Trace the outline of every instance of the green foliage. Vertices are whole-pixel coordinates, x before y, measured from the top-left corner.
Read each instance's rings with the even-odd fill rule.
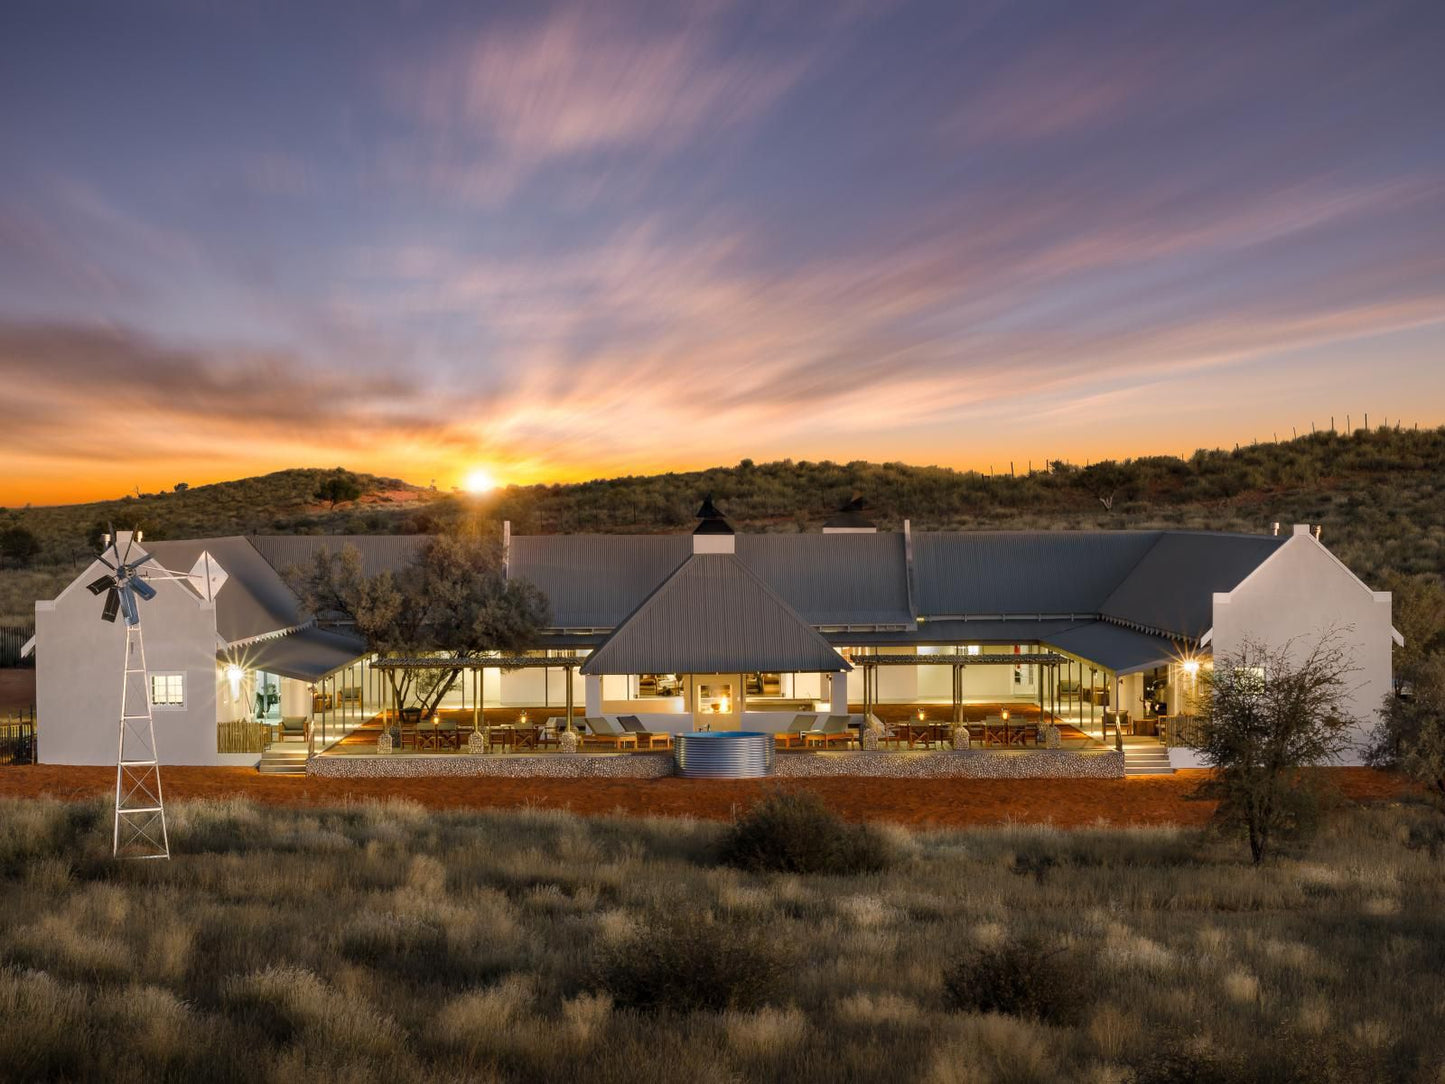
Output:
[[[735,920],[719,920],[708,914],[660,918],[644,924],[642,932],[600,949],[594,984],[622,1008],[680,1013],[754,1009],[779,999],[789,963],[785,947],[762,930]]]
[[[724,864],[755,872],[845,875],[878,873],[887,868],[894,857],[886,840],[872,825],[850,825],[840,819],[814,794],[804,791],[774,791],[753,805],[735,821],[723,842],[720,858]]]
[[[1369,753],[1369,762],[1377,766],[1397,768],[1426,786],[1437,801],[1445,806],[1445,651],[1411,661],[1399,676],[1403,695],[1388,696]]]
[[[4,562],[18,566],[27,566],[40,551],[39,543],[32,531],[18,524],[12,524],[0,531],[0,557]]]
[[[1352,724],[1344,709],[1351,665],[1334,636],[1328,634],[1306,652],[1297,652],[1293,643],[1278,647],[1249,643],[1236,654],[1216,657],[1214,668],[1201,673],[1200,752],[1216,772],[1201,786],[1201,793],[1220,799],[1218,817],[1221,824],[1239,828],[1246,835],[1254,864],[1260,863],[1278,836],[1301,837],[1317,822],[1318,802],[1302,769],[1334,761],[1345,745]]]
[[[1048,946],[1038,939],[1007,940],[997,946],[975,947],[957,956],[945,971],[943,978],[945,1003],[950,1010],[977,1013],[999,1013],[1066,1027],[1079,1021],[1087,1004],[1090,968],[1067,949]]]
[[[362,494],[363,490],[361,483],[357,476],[341,468],[337,468],[324,479],[314,492],[315,499],[327,502],[334,509],[338,503],[357,500]]]
[[[532,583],[504,576],[499,543],[495,538],[440,536],[427,541],[412,564],[398,573],[365,574],[356,547],[344,546],[339,553],[319,550],[310,569],[289,569],[286,577],[306,608],[324,622],[343,622],[365,640],[368,650],[386,658],[414,658],[436,654],[437,669],[390,672],[395,702],[405,706],[414,695],[425,712],[433,710],[460,677],[462,670],[446,663],[469,660],[485,652],[520,653],[534,644],[536,632],[550,620],[547,599]]]

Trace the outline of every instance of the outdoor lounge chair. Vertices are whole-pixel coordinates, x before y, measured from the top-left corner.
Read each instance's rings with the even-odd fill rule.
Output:
[[[624,731],[633,735],[639,743],[646,742],[649,748],[655,748],[660,745],[664,748],[670,748],[672,743],[672,735],[668,733],[658,733],[647,731],[637,715],[620,715],[617,721]]]
[[[816,725],[804,734],[804,746],[821,745],[825,747],[840,742],[846,745],[855,739],[850,724],[853,716],[845,715],[830,715],[820,719]]]
[[[636,735],[629,733],[614,721],[603,716],[587,717],[583,720],[590,732],[583,742],[595,742],[618,749],[625,748],[637,748],[638,740]]]
[[[775,734],[775,740],[785,748],[804,744],[804,735],[818,723],[818,715],[811,713],[801,713],[796,715],[791,723],[784,729]]]

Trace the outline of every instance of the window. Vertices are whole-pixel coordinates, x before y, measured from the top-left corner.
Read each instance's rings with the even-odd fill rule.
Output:
[[[152,673],[150,677],[152,706],[156,708],[181,708],[185,707],[184,673]]]

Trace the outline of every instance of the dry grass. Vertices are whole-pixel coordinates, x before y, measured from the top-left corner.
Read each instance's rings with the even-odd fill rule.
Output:
[[[1029,826],[921,833],[887,830],[896,861],[883,873],[843,877],[751,874],[714,864],[722,827],[694,820],[581,819],[561,812],[432,812],[404,801],[333,808],[266,808],[238,799],[177,804],[171,820],[177,855],[170,864],[112,864],[105,856],[108,816],[102,802],[0,799],[0,1062],[8,1079],[439,1081],[443,1080],[718,1081],[1371,1080],[1434,1081],[1445,1056],[1445,868],[1409,843],[1413,822],[1431,814],[1415,805],[1349,809],[1331,819],[1309,851],[1250,870],[1238,851],[1182,828],[1068,831]],[[1020,942],[1040,944],[1081,996],[1082,1010],[1063,1021],[953,1010],[944,983],[962,961]],[[681,1013],[649,1007],[613,977],[627,1004],[606,987],[620,953],[670,940],[651,957],[707,976],[728,970],[716,955],[762,937],[780,949],[755,997]]]

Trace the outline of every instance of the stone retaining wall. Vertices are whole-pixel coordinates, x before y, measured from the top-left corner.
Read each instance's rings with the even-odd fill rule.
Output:
[[[656,778],[674,775],[673,753],[662,753],[610,754],[486,755],[444,754],[434,756],[403,754],[381,755],[342,755],[313,757],[307,764],[308,775],[326,778],[380,778],[462,776],[524,778]]]
[[[1124,754],[1115,750],[954,751],[904,752],[878,751],[779,752],[774,759],[772,777],[971,778],[1023,779],[1036,778],[1124,778]],[[659,778],[676,774],[672,752],[624,754],[468,755],[341,755],[313,757],[308,764],[308,774],[326,778],[378,778],[446,776],[569,778]]]
[[[1033,778],[1123,778],[1125,774],[1124,754],[1116,750],[1052,750],[996,751],[975,750],[914,752],[845,751],[804,754],[779,753],[775,759],[772,776],[787,777],[960,778],[1028,779]]]

